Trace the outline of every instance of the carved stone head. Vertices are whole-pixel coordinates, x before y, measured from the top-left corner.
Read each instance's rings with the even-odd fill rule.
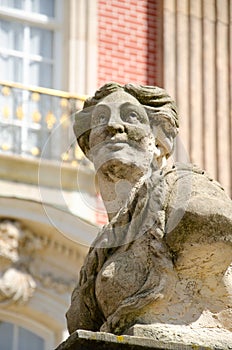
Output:
[[[0,222],[0,235],[1,239],[0,250],[0,257],[2,264],[7,263],[12,263],[17,261],[19,257],[18,252],[19,244],[22,234],[21,230],[18,224],[8,220],[4,220]]]
[[[83,110],[77,113],[74,126],[74,131],[80,146],[87,157],[94,162],[95,168],[99,168],[99,166],[107,160],[115,158],[123,159],[125,163],[130,161],[132,157],[134,162],[139,161],[138,167],[145,167],[152,162],[151,158],[155,155],[159,167],[163,158],[168,158],[173,151],[174,141],[178,131],[178,116],[174,102],[167,93],[162,88],[129,84],[122,86],[116,83],[109,83],[100,88],[93,97],[86,100]]]
[[[1,269],[7,266],[20,261],[24,255],[28,256],[32,254],[36,250],[42,248],[41,239],[34,237],[33,232],[32,232],[26,228],[22,227],[21,223],[17,221],[5,219],[1,219],[0,222],[0,253]]]

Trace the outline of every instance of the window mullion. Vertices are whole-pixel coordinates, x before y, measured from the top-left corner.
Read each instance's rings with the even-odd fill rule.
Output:
[[[26,11],[30,11],[31,5],[31,0],[25,0],[25,6],[24,10]]]
[[[30,46],[30,27],[27,25],[25,25],[24,30],[24,34],[23,51],[23,82],[26,84],[30,83],[29,82],[29,64]]]
[[[11,350],[18,350],[18,327],[15,323],[13,326],[13,349]]]
[[[23,54],[23,83],[28,85],[29,83],[29,76],[30,56],[30,27],[27,25],[25,25],[24,30]],[[28,112],[27,114],[28,103],[25,103],[25,101],[28,101],[29,95],[28,91],[23,91],[22,94],[22,106],[23,112],[25,116],[22,120],[21,135],[21,152],[25,152],[27,144],[28,134]],[[27,0],[26,5],[29,5],[27,4],[28,0]]]

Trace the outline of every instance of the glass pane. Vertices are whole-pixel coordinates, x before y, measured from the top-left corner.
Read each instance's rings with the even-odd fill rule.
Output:
[[[4,322],[0,322],[0,349],[8,350],[12,350],[13,346],[13,325],[9,323]]]
[[[0,95],[0,120],[6,123],[7,123],[11,122],[13,116],[14,104],[13,99],[11,95],[9,96],[4,96]]]
[[[26,130],[27,134],[23,141],[22,143],[22,147],[21,151],[23,155],[24,154],[35,157],[39,157],[41,153],[41,147],[40,142],[41,144],[40,130],[34,130],[30,128]]]
[[[18,346],[18,350],[43,350],[44,348],[44,341],[42,338],[35,334],[21,327],[19,327],[19,333]]]
[[[29,74],[30,78],[30,82],[29,83],[33,85],[37,85],[39,86],[51,88],[52,86],[52,65],[47,63],[31,61],[30,64],[30,70]]]
[[[47,58],[52,58],[53,52],[53,32],[48,30],[43,29],[35,28],[32,27],[30,33],[30,53],[40,55]]]
[[[22,144],[21,146],[22,140],[22,128],[19,126],[14,126],[12,125],[11,129],[12,129],[11,133],[12,137],[12,147],[11,151],[16,154],[21,154],[21,152]]]
[[[55,13],[55,0],[30,0],[31,2],[31,8],[32,12],[34,12],[46,15],[50,17],[54,17]]]
[[[19,130],[15,130],[16,127],[15,127],[11,125],[2,125],[4,124],[0,125],[0,148],[2,152],[7,153],[11,153],[13,152],[20,153],[21,146],[19,141],[16,144],[15,140],[19,140],[20,138],[20,133],[19,135],[20,130],[18,126],[17,129]]]
[[[22,82],[23,78],[22,71],[22,64],[23,66],[22,60],[23,59],[7,55],[0,54],[0,65],[1,79],[4,80],[8,80],[18,82]]]
[[[3,6],[13,8],[20,9],[24,9],[25,0],[0,0],[0,5]]]
[[[11,22],[10,21],[0,20],[0,47],[7,49],[10,49],[22,51],[23,49],[23,26],[24,25]]]

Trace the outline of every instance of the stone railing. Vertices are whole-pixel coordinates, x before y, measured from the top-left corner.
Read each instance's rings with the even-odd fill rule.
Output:
[[[72,129],[74,114],[81,107],[86,96],[75,95],[62,91],[46,88],[27,86],[17,83],[0,81],[0,153],[3,154],[19,155],[24,157],[37,158],[41,157],[45,159],[70,163],[74,165],[82,158],[82,153],[76,144]]]

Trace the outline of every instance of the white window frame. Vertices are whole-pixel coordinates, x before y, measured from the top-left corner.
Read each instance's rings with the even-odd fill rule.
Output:
[[[86,94],[93,94],[98,86],[97,83],[97,70],[98,66],[97,55],[97,48],[98,44],[97,29],[98,22],[97,13],[97,9],[98,5],[97,0],[56,0],[57,5],[55,10],[56,20],[41,14],[27,13],[17,9],[12,9],[0,6],[0,18],[11,20],[16,20],[22,22],[26,22],[31,25],[36,22],[39,25],[46,29],[54,29],[54,57],[55,61],[54,70],[54,78],[53,85],[58,89],[70,91],[71,93]]]
[[[49,63],[52,63],[53,72],[51,84],[51,88],[61,89],[63,84],[62,83],[63,76],[62,72],[62,49],[63,21],[62,22],[63,14],[64,0],[56,0],[55,5],[54,18],[38,13],[30,12],[30,0],[26,0],[25,10],[22,10],[8,7],[0,6],[0,19],[21,23],[25,26],[23,37],[25,39],[25,35],[29,35],[29,26],[53,31],[53,56],[50,60],[38,55],[34,55],[30,53],[29,48],[23,47],[22,51],[18,51],[6,48],[0,48],[0,53],[1,53],[15,57],[19,57],[23,59],[23,74],[22,83],[25,85],[29,85],[29,60],[41,61]],[[28,129],[29,127],[25,118],[20,122],[21,128],[21,133],[22,141],[21,139],[22,155],[24,152],[24,145],[27,145],[28,133]],[[28,91],[23,91],[23,101],[28,101],[29,93]],[[38,129],[39,125],[33,125],[32,129]],[[29,43],[29,37],[28,40],[22,40],[25,44]],[[14,120],[12,124],[17,125],[17,120]]]
[[[25,316],[4,310],[0,310],[0,321],[10,323],[19,327],[22,327],[41,337],[44,341],[45,346],[44,349],[46,350],[50,350],[56,346],[54,333],[46,327],[35,321],[31,319],[26,318]]]
[[[26,5],[29,11],[25,10],[16,9],[8,7],[0,6],[0,19],[6,20],[14,22],[22,23],[26,26],[24,31],[27,31],[29,26],[33,26],[38,28],[45,29],[53,31],[54,35],[53,46],[53,55],[52,59],[45,59],[38,55],[33,55],[29,53],[29,57],[26,50],[19,52],[18,51],[0,48],[0,52],[6,54],[12,55],[15,57],[20,57],[25,60],[29,59],[34,59],[38,61],[48,62],[53,64],[53,69],[52,88],[54,87],[57,89],[62,89],[62,75],[61,71],[62,61],[62,41],[63,23],[62,19],[63,7],[64,5],[63,0],[56,0],[55,5],[55,14],[54,18],[52,18],[42,14],[31,12],[29,10],[29,0],[26,0]],[[28,85],[28,73],[27,69],[23,69],[24,74],[22,84]]]

